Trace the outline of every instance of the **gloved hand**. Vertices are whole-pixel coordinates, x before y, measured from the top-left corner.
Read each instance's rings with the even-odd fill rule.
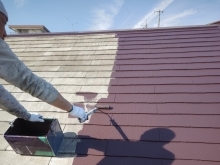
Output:
[[[68,113],[72,116],[74,116],[81,119],[81,121],[83,121],[87,120],[87,115],[83,108],[76,106],[73,105],[73,107],[71,111]]]
[[[29,120],[29,121],[34,122],[44,122],[44,118],[43,120],[42,117],[40,114],[36,113],[31,113],[30,112],[31,116]]]

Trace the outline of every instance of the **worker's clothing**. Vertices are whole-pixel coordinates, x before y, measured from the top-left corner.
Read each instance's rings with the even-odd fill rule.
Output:
[[[58,95],[58,92],[52,85],[41,78],[32,73],[32,71],[21,61],[18,58],[12,51],[9,47],[7,43],[5,43],[1,38],[0,40],[0,77],[9,83],[32,95],[32,96],[36,97],[45,102],[50,103],[54,102]],[[19,104],[15,97],[13,97],[1,84],[0,87],[0,108],[1,108],[18,117],[23,118],[27,121],[31,116],[23,106]]]

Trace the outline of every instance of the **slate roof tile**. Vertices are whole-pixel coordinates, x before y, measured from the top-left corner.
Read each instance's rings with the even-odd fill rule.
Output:
[[[138,141],[138,140],[145,141],[159,141],[160,137],[159,132],[156,127],[154,132],[153,130],[152,133],[147,136],[141,136],[143,133],[152,129],[152,127],[130,127],[122,126],[120,127],[116,125],[117,126],[103,126],[85,125],[83,130],[79,132],[78,137],[81,138],[87,138],[88,133],[90,136],[90,138],[99,139],[119,140],[123,140]],[[125,134],[120,134],[120,132],[122,132]],[[108,133],[111,132],[110,134]]]
[[[220,87],[217,83],[216,85],[212,85],[208,84],[209,85],[156,85],[155,88],[155,93],[216,93],[220,92]]]
[[[212,165],[216,165],[219,163],[217,162],[206,161],[198,160],[173,160],[175,161],[167,160],[163,159],[162,162],[163,165],[168,165],[172,163],[176,165],[183,165],[187,164],[196,165],[204,165],[208,164]]]
[[[164,104],[157,104],[157,110],[159,114],[188,114],[201,115],[218,114],[216,115],[220,114],[219,108],[220,104],[218,103],[204,103],[200,104],[190,103],[166,103]]]
[[[218,146],[216,146],[216,144],[192,143],[172,143],[172,142],[163,147],[165,148],[169,151],[173,153],[175,153],[175,158],[178,159],[184,159],[188,158],[192,160],[198,160],[215,161],[219,161],[219,153]],[[167,156],[166,156],[167,158],[169,157]],[[213,154],[210,154],[211,153]]]
[[[135,115],[131,114],[113,114],[112,118],[119,124],[117,125],[130,126],[148,126],[167,127],[194,127],[199,128],[197,127],[204,128],[208,128],[212,127],[215,128],[219,128],[219,124],[218,126],[220,116],[216,115],[170,115],[166,115],[160,114],[162,115],[144,114],[139,114]]]
[[[157,158],[174,159],[174,155],[171,152],[164,149],[163,150],[163,145],[165,145],[165,143],[161,142],[146,142],[136,141],[138,142],[132,141],[117,141],[109,140],[108,143],[108,145],[106,153],[107,156],[113,156],[132,157],[138,157]]]
[[[140,158],[130,157],[114,157],[98,156],[92,155],[94,156],[88,155],[90,156],[79,157],[76,159],[74,159],[73,165],[87,164],[90,165],[99,164],[108,165],[112,165],[112,164],[116,165],[127,164],[125,165],[142,164],[153,164],[162,165],[161,162],[161,160],[157,159]]]
[[[214,143],[212,144],[219,143],[220,141],[220,137],[219,139],[220,134],[219,129],[200,128],[169,128],[173,133],[174,131],[175,136],[172,140],[172,141],[181,142],[186,142],[203,143]],[[160,140],[163,141],[169,141],[170,139],[167,135],[167,134],[166,130],[162,129],[159,129]]]
[[[108,141],[106,140],[102,140],[86,139],[81,139],[79,143],[77,145],[76,149],[76,153],[79,155],[105,155],[107,145]]]

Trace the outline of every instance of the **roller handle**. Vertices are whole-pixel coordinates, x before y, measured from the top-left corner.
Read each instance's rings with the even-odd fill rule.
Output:
[[[110,109],[108,110],[113,109],[113,107],[104,105],[97,105],[96,107],[88,112],[87,113],[87,118],[86,117],[83,121],[82,119],[78,118],[79,122],[82,123],[86,121],[87,120],[88,120],[88,116],[94,113],[99,109],[107,109],[105,110]]]
[[[97,105],[95,106],[99,109],[107,109],[105,110],[109,109],[113,109],[114,108],[108,105]]]

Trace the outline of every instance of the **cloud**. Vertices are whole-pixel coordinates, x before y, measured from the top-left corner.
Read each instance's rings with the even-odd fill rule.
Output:
[[[190,10],[186,10],[178,14],[172,16],[168,18],[165,18],[167,19],[161,21],[161,26],[165,26],[163,27],[177,25],[181,20],[181,18],[191,15],[196,14],[197,11],[193,9],[188,9]]]
[[[143,26],[146,22],[147,19],[147,24],[149,24],[157,15],[156,16],[155,11],[159,10],[163,10],[169,6],[174,0],[163,0],[159,3],[147,14],[136,24],[135,24],[133,28],[139,28],[143,27]]]
[[[20,8],[21,7],[22,7],[26,4],[27,4],[29,0],[14,0],[14,2],[16,5],[16,6]]]
[[[114,22],[114,18],[118,13],[124,2],[123,0],[113,0],[113,4],[107,4],[105,5],[101,8],[96,9],[93,11],[92,12],[93,15],[92,24],[89,29],[92,30],[107,30],[112,26]]]

